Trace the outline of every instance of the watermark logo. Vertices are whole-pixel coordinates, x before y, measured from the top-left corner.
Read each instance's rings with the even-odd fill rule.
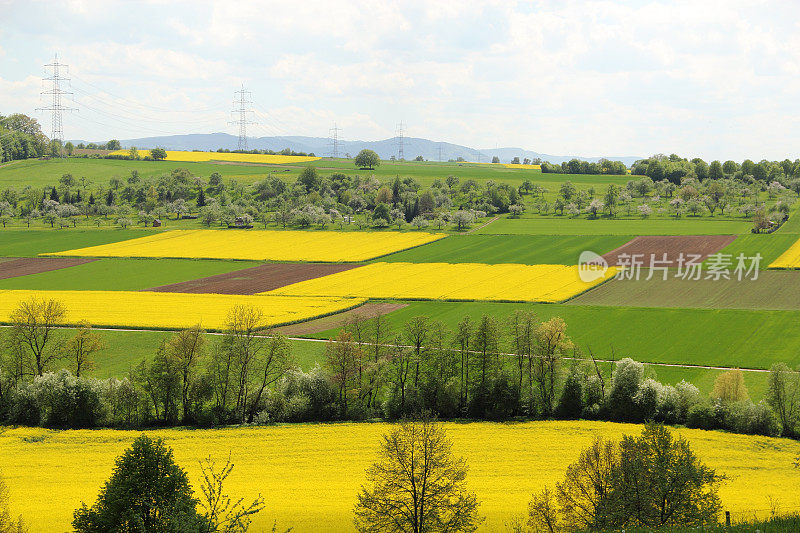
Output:
[[[728,280],[757,280],[762,259],[760,252],[750,257],[742,253],[737,255],[718,253],[707,255],[692,253],[664,254],[622,253],[617,256],[614,266],[616,270],[615,280],[648,280],[659,278],[665,281],[670,278],[677,278],[685,280],[709,280],[713,281]],[[579,257],[578,270],[580,279],[587,284],[605,277],[609,265],[605,258],[592,251],[583,251]]]
[[[591,283],[603,278],[608,270],[608,263],[604,258],[595,252],[586,250],[580,253],[578,264],[578,275],[582,282],[587,283]]]

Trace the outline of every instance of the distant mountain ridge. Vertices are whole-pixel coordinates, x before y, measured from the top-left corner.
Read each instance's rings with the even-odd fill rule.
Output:
[[[427,160],[436,161],[440,160],[445,161],[462,157],[468,161],[490,162],[494,156],[498,156],[503,163],[509,163],[514,157],[534,159],[538,158],[555,164],[575,158],[592,162],[598,161],[601,157],[590,157],[574,155],[551,155],[514,147],[478,149],[445,142],[438,142],[420,138],[404,137],[403,142],[405,159],[410,160],[421,155]],[[153,148],[158,147],[170,150],[192,150],[213,151],[221,148],[234,150],[238,146],[238,137],[225,133],[210,133],[166,136],[121,140],[122,147]],[[312,152],[318,156],[331,156],[332,147],[328,138],[300,136],[274,136],[272,137],[248,138],[248,148],[254,149],[278,151],[287,148],[297,152]],[[342,140],[338,141],[340,157],[348,153],[353,156],[365,148],[373,150],[383,159],[388,159],[392,156],[397,157],[399,147],[397,137],[375,141],[350,141]],[[621,161],[629,166],[643,157],[633,156],[603,156],[607,159]]]

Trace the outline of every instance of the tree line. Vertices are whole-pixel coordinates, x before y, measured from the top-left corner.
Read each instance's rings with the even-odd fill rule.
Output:
[[[652,421],[753,434],[796,436],[800,426],[800,377],[784,365],[775,365],[770,372],[767,399],[756,403],[749,399],[742,371],[734,369],[720,373],[711,395],[702,395],[697,387],[683,380],[675,385],[661,384],[644,364],[626,358],[611,364],[583,354],[567,334],[567,324],[558,317],[542,321],[530,310],[518,310],[501,323],[493,316],[463,317],[453,329],[424,315],[394,327],[384,315],[366,320],[357,315],[326,345],[323,360],[308,372],[296,367],[289,340],[266,327],[260,310],[241,305],[230,309],[224,333],[211,339],[199,326],[183,330],[164,340],[157,350],[119,378],[97,379],[86,375],[94,366],[93,355],[103,348],[102,337],[85,323],[73,332],[52,326],[63,322],[66,311],[57,301],[33,299],[20,303],[5,334],[0,365],[0,419],[3,423],[51,427],[130,427],[321,421],[381,418],[396,420],[425,410],[444,419],[508,420],[513,419],[583,419],[634,422]]]
[[[27,186],[20,190],[8,188],[0,191],[0,222],[5,226],[15,218],[27,225],[40,221],[53,227],[76,226],[81,217],[92,218],[98,224],[109,218],[124,227],[186,217],[198,218],[206,227],[235,225],[237,218],[242,225],[257,224],[300,227],[338,225],[342,228],[386,227],[390,226],[419,228],[453,226],[460,230],[488,214],[524,210],[522,196],[530,192],[532,185],[529,181],[520,188],[490,180],[482,184],[472,179],[462,181],[456,175],[434,181],[426,191],[415,178],[395,178],[384,183],[374,177],[339,173],[323,176],[311,165],[304,169],[293,184],[273,175],[250,185],[224,181],[220,173],[212,173],[207,180],[193,175],[188,170],[179,168],[158,177],[143,177],[134,169],[127,178],[112,178],[107,185],[99,186],[70,174],[62,175],[57,185],[41,187]]]

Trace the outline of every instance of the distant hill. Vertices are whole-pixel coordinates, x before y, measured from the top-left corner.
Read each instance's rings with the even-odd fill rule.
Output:
[[[443,142],[438,142],[420,138],[406,137],[404,141],[404,154],[406,159],[412,159],[421,155],[427,160],[436,161],[440,159],[444,161],[461,157],[468,161],[490,162],[493,156],[498,156],[503,163],[509,162],[515,157],[533,159],[537,158],[554,163],[560,163],[574,158],[590,161],[596,161],[601,158],[575,155],[550,155],[513,147],[479,149]],[[178,135],[121,140],[122,147],[152,148],[159,147],[169,150],[193,150],[212,151],[220,148],[237,149],[238,137],[225,133]],[[248,138],[248,146],[252,149],[267,149],[277,151],[288,148],[297,152],[312,152],[318,156],[330,156],[332,147],[328,138],[297,136],[271,137]],[[396,137],[377,141],[339,141],[339,153],[341,157],[348,152],[352,157],[362,149],[367,148],[375,151],[385,160],[398,155],[398,143]],[[608,159],[621,161],[628,166],[642,157],[628,156],[602,156]]]

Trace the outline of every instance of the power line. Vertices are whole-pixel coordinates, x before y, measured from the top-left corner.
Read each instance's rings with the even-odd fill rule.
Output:
[[[330,129],[329,134],[329,144],[331,147],[331,157],[335,158],[339,158],[339,135],[338,135],[342,128],[338,128],[336,123],[334,123],[334,127]]]
[[[239,106],[230,112],[239,118],[228,123],[231,124],[237,124],[239,128],[238,150],[247,150],[247,133],[246,128],[248,124],[257,124],[248,119],[248,113],[255,113],[249,106],[252,106],[251,91],[245,91],[242,83],[242,88],[234,93],[239,98],[234,100],[234,106]]]
[[[398,147],[398,160],[404,160],[404,125],[402,121],[397,125],[396,136]]]
[[[52,75],[43,79],[51,82],[51,89],[41,92],[42,95],[48,95],[52,97],[52,101],[49,107],[38,108],[37,110],[51,112],[51,140],[60,140],[63,144],[64,138],[62,116],[62,111],[72,111],[76,108],[65,107],[62,103],[62,96],[69,95],[73,93],[61,89],[62,82],[69,82],[70,78],[63,76],[68,72],[69,66],[59,63],[57,53],[52,63],[45,65],[45,68],[52,70]],[[64,153],[63,148],[60,153],[63,158]]]

